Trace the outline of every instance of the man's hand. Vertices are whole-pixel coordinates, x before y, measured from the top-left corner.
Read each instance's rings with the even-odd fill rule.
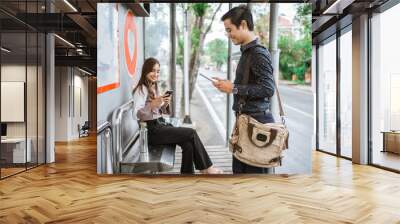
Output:
[[[219,90],[222,92],[228,93],[232,93],[232,90],[234,86],[232,82],[228,80],[221,79],[217,77],[213,77],[212,79],[214,79],[213,85]]]

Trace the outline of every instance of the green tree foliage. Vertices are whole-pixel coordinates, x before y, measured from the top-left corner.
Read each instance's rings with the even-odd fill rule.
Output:
[[[226,63],[227,62],[228,52],[228,44],[226,40],[220,39],[215,39],[211,41],[206,45],[206,52],[209,56],[213,63],[215,63],[216,66],[218,70],[220,70],[222,65]]]
[[[311,24],[312,12],[312,8],[311,4],[307,4],[303,3],[305,4],[299,4],[296,11],[296,15],[295,19],[300,22],[300,23],[302,26],[302,33],[304,34],[304,38],[310,38],[311,41],[311,28],[312,22]]]
[[[183,9],[183,11],[188,10],[189,15],[190,19],[189,24],[191,48],[190,52],[189,65],[189,90],[190,98],[192,97],[194,86],[196,82],[200,64],[200,56],[203,52],[202,51],[204,43],[206,36],[210,30],[213,23],[215,19],[217,12],[221,9],[222,3],[218,4],[200,3],[189,4],[186,9],[184,5],[180,5]],[[183,51],[184,45],[183,36],[183,32],[178,31],[177,35],[178,37],[178,47],[177,64],[179,64],[183,71]]]
[[[312,34],[311,30],[312,26],[312,5],[308,3],[309,4],[299,4],[298,8],[297,9],[296,19],[299,21],[302,26],[302,32],[303,36],[300,44],[302,48],[304,51],[304,61],[305,61],[307,65],[305,66],[309,67],[311,66],[312,52]]]
[[[200,39],[201,31],[200,33],[199,27],[193,27],[191,31],[191,44],[192,54],[194,50],[198,50],[199,49]]]
[[[292,75],[294,74],[297,76],[298,80],[303,81],[306,70],[309,68],[311,59],[308,55],[312,53],[309,50],[309,46],[312,43],[303,39],[295,40],[292,35],[286,35],[279,38],[278,46],[281,51],[280,56],[279,64],[281,73],[283,77],[283,79],[290,80]]]
[[[183,36],[178,36],[178,42],[177,40],[178,47],[176,57],[176,62],[181,68],[183,71],[183,55],[184,43]]]
[[[291,79],[291,75],[293,71],[294,63],[293,51],[292,47],[294,43],[294,38],[291,36],[282,36],[279,38],[278,47],[280,50],[280,54],[279,63],[280,71],[283,77],[282,78],[286,80],[287,80]]]
[[[195,4],[192,4],[190,7],[194,13],[197,17],[201,17],[205,15],[207,11],[208,8],[210,8],[210,5],[205,3],[199,3]]]
[[[305,72],[310,69],[312,53],[312,49],[311,24],[311,4],[299,4],[296,11],[296,15],[295,19],[301,24],[301,29],[300,31],[302,35],[298,41],[294,39],[293,35],[280,36],[278,44],[279,49],[281,50],[280,55],[280,59],[279,63],[280,69],[283,79],[290,80],[293,74],[296,75],[298,80],[303,81],[304,79]]]
[[[265,46],[268,46],[269,42],[269,27],[270,15],[268,11],[268,14],[263,14],[259,16],[255,24],[255,31],[260,40],[261,44]]]

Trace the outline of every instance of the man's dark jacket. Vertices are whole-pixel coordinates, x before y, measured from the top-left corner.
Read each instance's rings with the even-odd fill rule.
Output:
[[[234,94],[234,100],[232,109],[236,112],[239,112],[239,96],[245,96],[246,101],[242,108],[241,112],[247,114],[263,112],[270,109],[270,98],[274,95],[275,84],[273,76],[273,72],[271,56],[268,50],[263,46],[258,43],[258,39],[255,40],[245,45],[242,45],[240,49],[242,53],[236,71],[236,77],[234,83],[234,87],[238,90],[237,94]],[[250,68],[249,79],[248,84],[241,84],[245,74],[245,70]],[[246,66],[247,61],[251,65]]]

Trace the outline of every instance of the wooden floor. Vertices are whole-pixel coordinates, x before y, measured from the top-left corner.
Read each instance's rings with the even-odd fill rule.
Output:
[[[386,167],[397,170],[400,170],[400,155],[395,153],[389,152],[374,151],[373,158],[373,163],[379,165]]]
[[[313,175],[276,176],[272,175],[255,176],[204,176],[200,175],[188,177],[170,176],[97,176],[96,171],[96,138],[86,138],[79,142],[57,145],[55,164],[43,166],[0,181],[0,223],[175,223],[320,223],[366,223],[377,224],[400,223],[400,175],[372,167],[352,165],[349,161],[314,152]]]
[[[5,167],[1,168],[1,176],[2,178],[18,173],[26,170],[26,168],[25,167],[21,168],[20,167],[14,168],[8,168],[10,167],[4,168]]]

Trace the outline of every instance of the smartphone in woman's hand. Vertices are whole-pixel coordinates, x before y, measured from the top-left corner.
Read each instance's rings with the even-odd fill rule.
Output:
[[[165,92],[164,97],[168,97],[172,95],[173,93],[173,91],[171,90],[169,90]]]

